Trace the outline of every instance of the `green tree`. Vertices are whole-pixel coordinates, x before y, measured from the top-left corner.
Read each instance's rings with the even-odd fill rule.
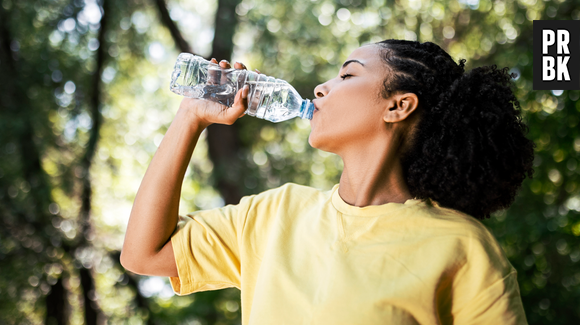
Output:
[[[509,67],[518,75],[515,90],[536,147],[535,179],[525,181],[514,205],[484,222],[495,234],[517,272],[529,324],[569,324],[578,322],[580,296],[580,214],[580,130],[580,91],[532,91],[532,21],[539,19],[580,19],[579,1],[491,0],[281,0],[275,1],[253,0],[185,1],[1,0],[0,9],[0,175],[0,322],[9,324],[28,323],[83,324],[101,318],[115,324],[129,322],[160,324],[197,323],[204,324],[235,324],[240,322],[240,295],[236,288],[181,297],[171,296],[166,279],[128,274],[117,262],[125,225],[138,184],[181,99],[167,91],[170,70],[179,51],[193,52],[202,56],[242,61],[249,67],[290,81],[304,97],[311,97],[314,86],[338,74],[338,67],[353,49],[363,44],[393,37],[438,43],[456,59],[467,58],[469,68],[492,64]],[[291,182],[327,189],[337,182],[342,167],[339,158],[308,146],[309,123],[297,120],[276,124],[246,116],[231,126],[212,126],[204,135],[193,157],[182,192],[181,213],[238,202],[240,197]]]

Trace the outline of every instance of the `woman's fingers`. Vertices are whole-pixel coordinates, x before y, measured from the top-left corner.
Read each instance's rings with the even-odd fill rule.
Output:
[[[247,69],[245,65],[243,63],[239,62],[235,62],[234,64],[234,68],[237,69],[241,69],[245,70]]]
[[[215,69],[215,68],[210,66],[208,72],[209,76],[208,80],[208,84],[213,85],[219,85],[221,76],[219,69]],[[214,58],[213,58],[209,61],[212,63],[218,65],[218,61]]]
[[[226,110],[226,114],[231,118],[238,118],[244,116],[248,106],[249,85],[248,87],[247,85],[241,89],[237,92],[235,96],[234,103],[231,107]],[[215,58],[211,58],[211,62],[219,65],[223,69],[229,69],[233,66],[226,60],[222,60],[218,62]],[[244,64],[238,61],[234,63],[233,68],[240,70],[246,70],[247,68]],[[260,72],[256,70],[256,72]]]
[[[219,62],[214,58],[213,58],[209,61],[216,64],[217,64],[222,68],[227,69],[231,68],[231,64],[226,60],[222,60]],[[238,61],[237,60],[234,64],[234,68],[240,70],[238,69],[242,69],[246,70],[247,69],[246,65]],[[258,73],[260,72],[256,70]]]
[[[236,93],[232,107],[228,107],[215,102],[200,100],[193,100],[181,104],[190,106],[201,119],[209,123],[228,124],[233,124],[239,118],[245,115],[248,106],[249,86],[245,86]],[[228,74],[223,70],[231,69],[231,64],[226,60],[222,60],[218,62],[214,57],[209,61],[220,67],[210,66],[208,83],[209,82],[219,86],[228,82],[227,78]],[[245,65],[240,62],[235,62],[233,65],[235,69],[246,69]]]
[[[232,123],[239,118],[245,115],[245,112],[247,108],[247,99],[249,87],[245,86],[237,92],[234,100],[234,104],[228,110],[229,120],[230,118]]]
[[[247,109],[248,97],[249,91],[249,87],[250,86],[246,85],[241,89],[240,89],[236,95],[234,102],[234,105],[239,104],[243,107],[244,111]]]
[[[215,58],[213,58],[209,61],[216,64],[223,68],[231,68],[231,64],[226,60],[222,60],[218,62]],[[237,60],[234,64],[234,68],[237,69],[247,69],[246,65],[238,61]],[[256,72],[260,73],[258,72],[256,68]]]
[[[226,69],[232,68],[231,67],[230,63],[226,60],[221,60],[219,63],[220,67]]]
[[[249,93],[249,85],[245,85],[243,88],[242,98],[246,99],[246,101]]]
[[[226,60],[221,60],[219,63],[220,68],[225,69],[231,69],[231,67],[230,63]],[[228,81],[228,76],[227,74],[222,72],[221,75],[221,79],[220,84],[226,84]]]

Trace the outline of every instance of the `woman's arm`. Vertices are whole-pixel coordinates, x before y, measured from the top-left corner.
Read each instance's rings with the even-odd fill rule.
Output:
[[[170,276],[178,276],[170,238],[176,227],[178,219],[179,204],[182,182],[193,151],[201,133],[206,127],[213,123],[232,124],[242,115],[247,106],[246,100],[248,88],[244,88],[236,94],[234,105],[230,108],[210,101],[187,98],[183,100],[177,113],[162,141],[149,166],[137,193],[131,213],[121,254],[121,264],[127,269],[135,273],[147,275]],[[221,66],[225,68],[229,66],[228,62],[222,61]],[[242,68],[240,63],[236,68]]]

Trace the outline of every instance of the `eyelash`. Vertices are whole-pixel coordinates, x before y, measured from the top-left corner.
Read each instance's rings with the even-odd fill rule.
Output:
[[[349,74],[345,74],[340,76],[344,81],[347,77],[351,77],[353,75]]]

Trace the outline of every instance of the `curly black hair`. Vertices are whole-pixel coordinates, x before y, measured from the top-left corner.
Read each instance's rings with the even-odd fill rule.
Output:
[[[498,69],[495,65],[476,68],[464,74],[464,58],[457,63],[443,49],[431,42],[422,43],[402,40],[386,40],[375,44],[382,47],[381,54],[389,72],[383,83],[381,95],[385,98],[398,91],[413,92],[419,99],[419,120],[408,141],[409,145],[402,154],[401,161],[404,175],[411,194],[418,199],[433,199],[442,206],[458,210],[480,219],[488,218],[492,212],[509,207],[513,203],[516,194],[526,176],[533,177],[534,143],[525,137],[528,130],[520,115],[521,106],[513,93],[511,79],[517,76],[508,72],[508,68]]]

